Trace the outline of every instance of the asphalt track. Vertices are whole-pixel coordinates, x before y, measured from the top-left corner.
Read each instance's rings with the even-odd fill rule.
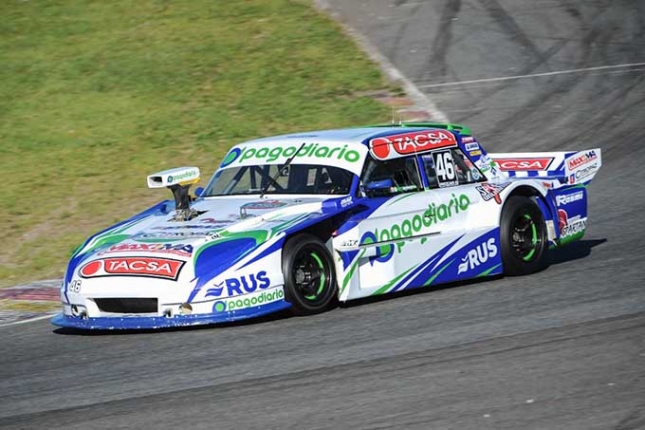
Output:
[[[254,323],[204,329],[135,334],[79,335],[55,332],[46,320],[0,328],[0,428],[380,428],[461,429],[645,429],[645,286],[643,282],[645,175],[645,3],[641,1],[471,0],[467,1],[331,0],[332,12],[371,42],[393,65],[419,87],[450,120],[468,124],[489,150],[506,151],[603,148],[603,167],[590,189],[590,224],[585,240],[553,255],[548,270],[526,278],[503,278],[350,306],[309,318],[276,318]]]

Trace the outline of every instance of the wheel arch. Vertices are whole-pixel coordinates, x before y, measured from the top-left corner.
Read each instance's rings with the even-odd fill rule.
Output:
[[[542,192],[537,188],[531,185],[523,184],[512,189],[505,200],[505,203],[511,196],[522,196],[534,199],[538,205],[544,217],[545,221],[553,221],[557,219],[557,212],[554,207],[549,201],[546,194]],[[503,206],[498,219],[501,221],[503,210]]]
[[[309,234],[316,237],[326,244],[331,254],[333,254],[333,251],[330,240],[334,235],[334,234],[351,215],[351,211],[346,211],[329,217],[302,228],[291,230],[293,231],[288,231],[284,239],[285,242],[295,236],[302,234]]]

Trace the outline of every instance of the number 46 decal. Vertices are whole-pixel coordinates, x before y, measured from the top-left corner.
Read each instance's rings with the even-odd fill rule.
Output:
[[[454,162],[451,151],[450,150],[433,153],[437,179],[440,187],[454,186],[458,184]]]

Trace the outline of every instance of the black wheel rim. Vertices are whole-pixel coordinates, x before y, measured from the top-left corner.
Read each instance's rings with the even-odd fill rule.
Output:
[[[525,214],[518,217],[513,224],[510,241],[513,249],[516,255],[525,262],[529,262],[533,260],[537,257],[539,248],[541,244],[542,240],[540,233],[540,227],[530,214]]]
[[[297,290],[304,299],[310,302],[315,302],[324,298],[324,294],[328,289],[331,278],[331,268],[325,262],[323,254],[312,247],[308,247],[299,252],[294,262],[292,273],[294,284]]]

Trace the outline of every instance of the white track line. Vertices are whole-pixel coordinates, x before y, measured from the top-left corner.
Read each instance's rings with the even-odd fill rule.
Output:
[[[422,108],[430,115],[432,120],[445,123],[449,122],[448,117],[413,83],[401,72],[364,36],[346,23],[342,21],[341,16],[335,12],[327,0],[314,0],[314,4],[318,9],[334,18],[368,55],[374,61],[379,64],[386,75],[393,81],[400,83],[406,93],[418,107]]]
[[[50,314],[44,315],[24,320],[18,321],[13,322],[5,324],[0,324],[0,328],[5,327],[22,324],[28,323],[45,319],[51,318],[56,314],[52,313]]]
[[[474,80],[449,82],[444,83],[420,85],[419,88],[432,88],[448,86],[453,86],[491,82],[496,82],[512,80],[517,80],[527,78],[539,77],[586,72],[623,68],[642,66],[645,66],[645,63],[629,63],[631,64],[612,65],[566,70],[541,73],[524,75],[519,75],[504,77],[490,78]]]

